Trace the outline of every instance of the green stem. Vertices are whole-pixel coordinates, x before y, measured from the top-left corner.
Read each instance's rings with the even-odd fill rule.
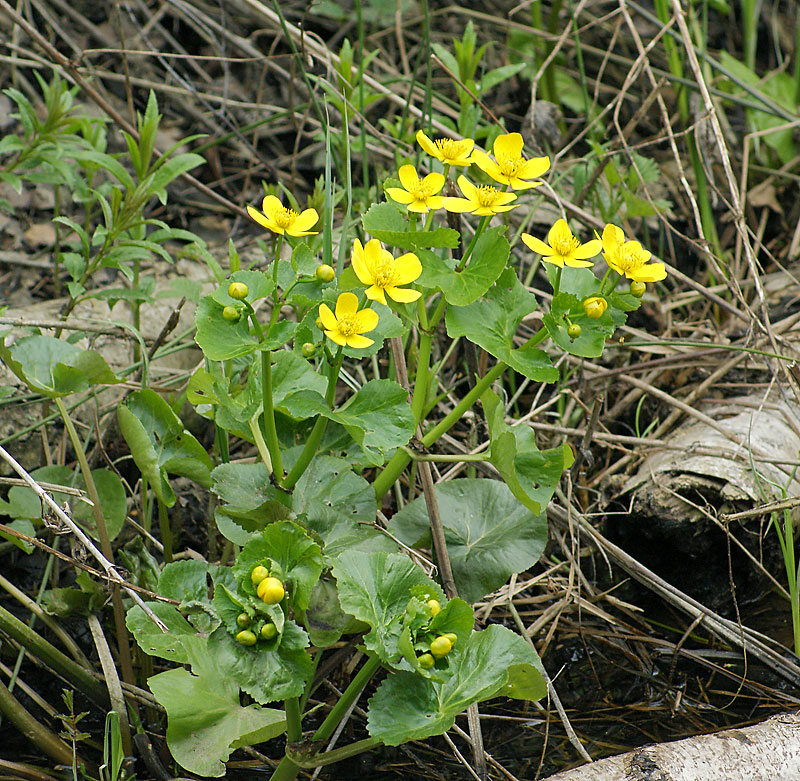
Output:
[[[324,742],[329,739],[344,716],[370,679],[380,667],[380,660],[376,657],[369,657],[366,662],[352,680],[321,725],[314,734],[311,740],[315,742]],[[287,754],[281,761],[269,781],[294,781],[302,766],[316,767],[319,763],[307,765],[303,759],[296,757],[302,764],[295,763]],[[355,745],[363,745],[356,752],[339,754],[337,759],[330,759],[320,764],[327,764],[368,749],[372,745],[365,745],[364,740]],[[337,751],[343,752],[351,748],[346,747]]]
[[[293,488],[308,466],[316,453],[328,422],[328,418],[320,414],[316,420],[302,452],[297,461],[283,482],[282,487],[289,492]],[[326,401],[329,405],[333,404],[336,386],[343,359],[342,348],[340,347],[330,369],[326,394]]]
[[[489,221],[490,217],[487,216],[482,218],[464,254],[456,268],[455,271],[459,272],[463,270],[478,239],[482,233]]]
[[[381,745],[382,741],[377,738],[369,737],[348,745],[322,753],[316,754],[305,760],[294,754],[292,759],[297,763],[300,768],[310,769],[330,765],[359,754]]]
[[[258,425],[255,415],[253,418],[249,419],[248,424],[255,443],[260,456],[269,473],[273,474],[273,465],[269,450],[263,436],[261,429]]]
[[[172,532],[169,520],[167,507],[161,498],[157,497],[157,502],[159,521],[159,526],[162,540],[163,552],[165,563],[170,563],[173,559],[173,543]]]
[[[263,403],[263,428],[267,446],[271,459],[271,468],[279,482],[283,476],[283,469],[279,443],[276,426],[273,403],[272,382],[272,370],[271,351],[263,351],[262,356],[262,381]]]
[[[286,699],[284,703],[286,717],[287,731],[287,741],[290,743],[295,743],[301,740],[302,736],[301,717],[299,702],[297,697]]]
[[[453,463],[472,462],[484,462],[490,460],[488,453],[481,453],[471,454],[467,453],[457,454],[420,454],[407,447],[401,449],[408,454],[412,461],[419,462]]]
[[[481,378],[456,406],[453,410],[426,434],[422,438],[423,447],[429,447],[445,433],[462,417],[464,413],[474,405],[486,389],[503,374],[507,367],[506,363],[500,362]],[[387,493],[411,460],[410,456],[404,451],[399,449],[376,478],[373,485],[378,501]],[[547,334],[545,329],[541,329],[546,333],[538,340],[542,341]]]

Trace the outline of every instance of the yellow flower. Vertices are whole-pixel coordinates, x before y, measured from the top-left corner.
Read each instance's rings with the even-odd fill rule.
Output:
[[[366,348],[373,344],[373,340],[360,335],[373,329],[378,325],[379,316],[375,311],[368,309],[358,311],[358,297],[349,291],[339,295],[335,307],[335,315],[325,303],[319,305],[319,316],[322,322],[326,336],[337,344],[354,348]]]
[[[386,305],[385,293],[396,302],[407,303],[415,301],[422,295],[419,291],[397,287],[409,284],[418,278],[422,271],[421,263],[415,254],[407,253],[395,259],[391,253],[383,248],[377,239],[369,240],[364,248],[359,240],[355,238],[353,247],[352,266],[359,280],[364,284],[369,286],[366,291],[366,297]]]
[[[468,166],[472,163],[470,157],[474,146],[474,140],[470,139],[457,140],[449,138],[439,138],[433,141],[420,129],[416,135],[416,139],[424,151],[444,164],[452,166]]]
[[[607,224],[603,232],[602,241],[603,256],[609,267],[621,275],[637,282],[656,282],[666,278],[666,271],[663,263],[648,263],[651,253],[643,248],[639,242],[624,239],[624,233],[622,229],[612,224]]]
[[[472,161],[496,181],[507,185],[516,190],[525,189],[540,186],[542,182],[524,181],[543,175],[550,167],[549,157],[527,159],[522,156],[523,140],[519,133],[509,133],[497,137],[493,145],[494,161],[483,151],[475,150],[472,155]]]
[[[542,255],[542,260],[560,267],[567,266],[577,268],[589,267],[593,266],[593,262],[589,262],[585,259],[595,257],[602,249],[601,240],[593,239],[583,244],[573,235],[564,219],[558,219],[551,228],[548,234],[547,244],[535,237],[526,233],[522,233],[522,240],[530,249]]]
[[[509,203],[517,198],[514,193],[502,192],[495,188],[487,185],[476,186],[462,175],[458,177],[457,183],[465,198],[451,197],[443,197],[443,205],[446,210],[459,213],[468,212],[481,216],[490,216],[502,212],[508,211],[514,206]]]
[[[435,195],[443,188],[445,180],[443,175],[439,173],[430,173],[422,179],[419,178],[413,165],[403,165],[399,170],[399,177],[404,189],[391,187],[386,188],[386,193],[394,200],[407,206],[408,211],[426,213],[431,209],[442,209],[442,196]]]
[[[318,232],[308,230],[318,222],[319,217],[316,209],[307,209],[299,213],[288,207],[284,207],[275,195],[267,195],[263,200],[262,213],[248,204],[247,209],[249,216],[263,227],[277,234],[286,234],[297,237],[314,234]]]
[[[585,313],[589,318],[596,319],[600,318],[605,312],[608,306],[607,301],[601,297],[589,297],[583,301],[583,308]]]

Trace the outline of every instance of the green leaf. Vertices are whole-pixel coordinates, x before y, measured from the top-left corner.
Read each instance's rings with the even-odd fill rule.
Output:
[[[220,777],[225,775],[225,762],[236,747],[260,743],[279,735],[286,729],[283,711],[263,708],[255,704],[242,707],[239,701],[239,686],[210,661],[198,672],[190,673],[184,669],[173,669],[149,678],[148,684],[155,697],[167,710],[168,723],[166,736],[170,751],[177,762],[188,771],[203,777]]]
[[[226,538],[240,545],[246,544],[254,533],[260,532],[270,524],[290,518],[290,511],[287,505],[290,499],[285,493],[275,488],[271,483],[265,465],[261,462],[253,464],[239,464],[233,463],[221,464],[212,471],[212,489],[219,497],[222,503],[216,510],[215,519],[220,530]]]
[[[96,469],[91,472],[99,496],[109,538],[113,540],[117,537],[124,525],[127,513],[127,499],[124,487],[117,474],[106,469]],[[41,501],[31,488],[24,486],[12,486],[9,490],[7,502],[0,500],[0,513],[6,514],[16,519],[25,519],[35,522],[40,521],[42,516]],[[69,504],[72,518],[94,538],[98,539],[93,510],[89,503],[72,494],[49,489],[50,496],[60,505]],[[75,471],[65,466],[48,466],[35,470],[30,474],[37,482],[76,488],[85,493],[86,487],[80,470]]]
[[[223,306],[211,296],[204,296],[200,301],[196,310],[195,319],[197,329],[195,340],[207,358],[213,361],[220,361],[246,355],[255,351],[258,347],[258,342],[255,336],[251,335],[249,321],[243,310],[241,320],[235,323],[227,320],[222,316]]]
[[[345,550],[395,550],[396,546],[389,538],[372,528],[376,515],[377,507],[375,493],[370,483],[360,476],[355,474],[346,460],[325,455],[315,457],[298,482],[292,496],[292,508],[307,528],[318,535],[324,544],[323,551],[326,557],[335,557]]]
[[[6,524],[10,528],[15,530],[30,537],[35,537],[35,529],[32,522],[26,519],[14,520]],[[28,554],[32,553],[35,548],[34,545],[4,531],[0,530],[0,537],[11,542],[22,551]]]
[[[145,184],[147,191],[157,197],[162,204],[167,202],[166,186],[182,174],[206,162],[202,156],[192,153],[183,153],[175,156],[160,165]]]
[[[547,541],[547,521],[545,515],[534,515],[519,502],[505,484],[497,480],[464,478],[438,484],[435,489],[445,537],[458,593],[466,602],[473,603],[505,584],[511,575],[528,569],[539,560]],[[430,523],[424,497],[418,497],[392,517],[389,529],[402,542],[412,547],[431,547]]]
[[[442,681],[428,679],[414,673],[398,672],[387,677],[369,701],[368,728],[370,735],[391,746],[444,733],[453,726],[456,716],[473,704],[498,696],[537,700],[546,695],[546,686],[537,654],[524,639],[502,626],[492,625],[481,632],[474,632],[464,644],[459,643],[449,655],[451,676]]]
[[[190,662],[190,649],[197,647],[205,648],[208,638],[185,619],[174,605],[162,602],[148,602],[147,605],[167,627],[168,632],[164,634],[145,613],[140,606],[136,605],[129,609],[126,618],[126,625],[143,651],[149,655],[183,664]]]
[[[364,638],[364,644],[367,649],[377,654],[381,661],[390,666],[397,666],[402,658],[398,645],[404,628],[405,613],[412,598],[424,595],[444,603],[445,597],[440,587],[431,580],[404,555],[379,552],[344,551],[336,560],[333,567],[333,574],[337,581],[339,598],[342,609],[370,626],[371,630]]]
[[[474,302],[486,293],[505,268],[510,252],[510,245],[503,235],[505,228],[497,227],[484,232],[477,241],[469,263],[466,268],[459,272],[455,271],[456,261],[451,259],[443,259],[431,252],[421,251],[420,258],[423,264],[423,273],[418,281],[423,287],[440,288],[448,303],[457,306],[465,306]]]
[[[460,237],[458,232],[449,228],[440,228],[429,231],[410,231],[408,222],[393,204],[389,203],[373,204],[362,216],[362,223],[364,230],[372,236],[388,245],[404,250],[413,251],[419,248],[455,248],[459,245]]]
[[[188,477],[206,488],[210,487],[212,462],[206,451],[189,431],[185,429],[182,422],[167,403],[154,391],[148,389],[132,393],[117,410],[120,429],[129,447],[135,463],[160,500],[170,507],[174,505],[176,499],[167,477],[168,473]]]
[[[513,340],[521,320],[537,308],[536,298],[526,291],[517,278],[513,269],[508,268],[502,273],[493,287],[486,293],[485,297],[467,306],[452,306],[448,308],[446,319],[447,333],[452,338],[464,336],[518,372],[535,381],[554,382],[559,378],[559,371],[552,366],[549,356],[538,348],[524,345],[516,350]]]
[[[0,358],[10,370],[34,391],[51,398],[59,397],[87,390],[90,386],[116,384],[121,382],[112,371],[101,355],[93,350],[83,350],[67,341],[44,335],[33,335],[18,339],[10,346],[5,345],[4,337],[0,337]]]
[[[377,465],[384,463],[389,451],[408,442],[413,434],[415,423],[407,399],[407,393],[399,384],[389,380],[370,380],[338,409],[330,410],[323,397],[316,392],[300,391],[284,401],[283,405],[291,416],[302,419],[322,415],[343,426],[364,452],[367,463]]]
[[[535,514],[539,514],[551,499],[560,481],[563,471],[572,465],[574,457],[570,446],[566,443],[559,447],[541,451],[536,447],[534,431],[523,423],[510,428],[504,421],[504,407],[497,395],[489,389],[481,397],[489,426],[491,439],[490,460],[500,473],[514,496]]]
[[[237,301],[229,296],[227,291],[231,282],[240,282],[245,284],[248,288],[246,299],[251,304],[270,295],[275,289],[274,281],[263,271],[237,271],[212,294],[212,298],[223,307],[229,305],[236,305]]]
[[[368,627],[355,620],[352,616],[343,612],[339,603],[336,585],[329,580],[320,578],[314,586],[308,608],[305,613],[305,624],[311,643],[318,648],[326,648],[337,642],[345,631],[365,631]]]
[[[289,604],[298,612],[307,608],[312,590],[322,571],[323,563],[320,547],[313,541],[299,525],[290,521],[282,521],[271,524],[258,536],[251,539],[242,549],[237,558],[233,571],[239,582],[240,591],[255,596],[256,590],[250,579],[250,574],[254,567],[268,560],[279,565],[281,574],[279,576],[286,588]],[[274,566],[267,567],[274,573]]]

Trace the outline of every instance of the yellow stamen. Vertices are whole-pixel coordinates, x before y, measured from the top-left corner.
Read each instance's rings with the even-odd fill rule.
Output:
[[[522,157],[511,158],[509,157],[501,157],[497,162],[502,174],[510,178],[514,177],[522,166],[524,165],[525,161]]]
[[[436,139],[435,143],[444,158],[453,158],[459,156],[459,146],[455,140],[447,138],[442,138],[440,139]]]
[[[274,214],[274,222],[281,228],[286,229],[292,225],[299,215],[296,211],[287,207],[283,207]]]
[[[354,336],[357,332],[357,325],[355,317],[350,315],[345,315],[338,319],[338,329],[342,336],[347,337]]]
[[[481,185],[476,187],[477,193],[477,200],[481,207],[490,207],[494,205],[497,199],[498,193],[497,189],[488,185]]]
[[[556,237],[553,242],[552,247],[558,255],[565,257],[570,256],[580,245],[580,241],[575,237],[570,234]]]
[[[396,275],[393,259],[383,259],[376,264],[372,274],[374,283],[377,287],[384,288],[392,286]]]

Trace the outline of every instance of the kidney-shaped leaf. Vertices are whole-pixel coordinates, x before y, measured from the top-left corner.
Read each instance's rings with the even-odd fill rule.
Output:
[[[469,705],[499,696],[537,700],[546,694],[546,684],[541,672],[541,664],[537,654],[520,636],[499,625],[492,625],[483,631],[473,633],[462,647],[458,645],[449,655],[451,676],[442,681],[425,678],[417,674],[402,672],[392,674],[384,680],[369,702],[368,728],[369,734],[391,746],[444,733],[453,726],[457,715],[467,709]]]
[[[503,585],[512,574],[526,570],[537,562],[543,551],[547,540],[547,521],[543,515],[534,515],[519,502],[504,483],[496,480],[464,478],[438,484],[435,489],[448,551],[459,596],[472,603]],[[401,541],[410,546],[430,546],[430,529],[429,518],[424,498],[418,497],[393,516],[389,528]]]
[[[167,478],[167,473],[188,477],[206,488],[210,487],[212,462],[206,451],[190,432],[184,429],[183,423],[166,402],[154,391],[148,389],[132,393],[117,411],[121,431],[130,449],[135,463],[160,500],[170,507],[174,505],[176,498]]]

